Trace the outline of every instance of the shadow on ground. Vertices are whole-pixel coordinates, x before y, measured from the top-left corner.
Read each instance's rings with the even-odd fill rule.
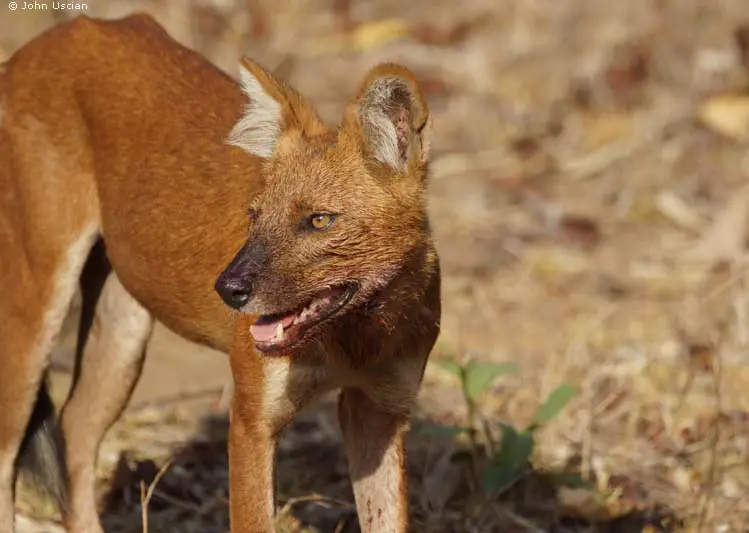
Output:
[[[600,516],[600,520],[575,518],[576,512],[596,515],[593,509],[580,508],[572,513],[569,504],[559,501],[558,473],[532,471],[508,489],[487,499],[474,489],[469,466],[444,460],[458,449],[455,442],[420,435],[417,422],[409,438],[409,473],[415,532],[511,532],[540,531],[553,532],[638,533],[644,531],[673,531],[680,523],[674,515],[651,502],[638,507],[637,485],[625,476],[615,476],[621,485],[612,489],[628,493],[616,501],[629,503],[631,510],[620,510],[617,518]],[[175,523],[182,525],[180,531],[210,533],[228,531],[228,498],[227,447],[228,417],[224,414],[212,414],[203,418],[200,430],[193,439],[175,451],[170,460],[163,461],[146,458],[131,460],[125,451],[107,485],[103,520],[107,531],[134,533],[142,531],[142,493],[154,486],[148,509],[148,530],[154,533],[172,531]],[[277,489],[279,509],[278,532],[359,533],[345,458],[335,426],[334,400],[328,399],[317,409],[304,413],[287,428],[279,444]],[[162,465],[168,466],[157,480]],[[574,461],[566,471],[574,472]]]

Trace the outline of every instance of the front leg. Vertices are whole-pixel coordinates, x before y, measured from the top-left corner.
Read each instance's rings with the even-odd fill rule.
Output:
[[[236,332],[234,344],[230,355],[234,385],[234,391],[231,403],[228,447],[230,518],[231,533],[272,533],[275,510],[274,466],[276,439],[276,431],[266,413],[269,379],[268,373],[261,358],[255,351],[244,327]],[[243,316],[236,322],[241,323],[245,320]],[[284,388],[282,383],[275,388]]]
[[[282,423],[268,411],[268,402],[273,400],[271,390],[277,395],[282,395],[286,388],[287,372],[276,373],[269,371],[267,364],[255,350],[249,331],[250,317],[240,314],[235,323],[234,341],[230,354],[234,391],[231,403],[228,448],[229,474],[230,526],[231,533],[266,533],[274,531],[275,497],[274,477],[276,436]],[[288,367],[289,362],[282,359],[277,362]]]
[[[275,497],[275,485],[274,481],[276,437],[258,420],[254,421],[243,412],[243,407],[235,395],[231,409],[228,453],[230,486],[230,520],[232,533],[262,533],[274,531]]]
[[[275,453],[277,437],[285,425],[289,423],[298,411],[332,388],[326,368],[319,364],[320,357],[312,351],[300,354],[301,363],[284,356],[264,357],[256,352],[249,334],[249,319],[241,315],[237,320],[234,341],[230,356],[234,386],[230,417],[229,443],[230,513],[231,533],[265,533],[274,531],[275,511]]]
[[[379,405],[359,389],[344,389],[341,394],[339,404],[339,417],[362,533],[406,533],[408,529],[408,499],[404,439],[408,423],[408,412],[396,413]]]

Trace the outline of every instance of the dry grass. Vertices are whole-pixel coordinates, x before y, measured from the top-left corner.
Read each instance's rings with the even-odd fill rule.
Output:
[[[582,0],[466,1],[459,7],[447,0],[262,2],[216,1],[97,1],[91,3],[89,13],[114,17],[136,8],[149,10],[180,40],[198,49],[233,75],[237,56],[244,51],[279,71],[318,105],[324,118],[336,118],[367,67],[380,60],[404,61],[422,78],[431,102],[435,128],[431,209],[444,267],[444,331],[434,356],[517,361],[523,373],[494,387],[481,404],[489,419],[522,424],[551,389],[563,381],[579,384],[584,393],[541,434],[533,460],[538,472],[487,503],[468,488],[465,473],[445,460],[454,443],[412,435],[410,445],[416,531],[639,531],[661,514],[673,518],[663,527],[680,531],[741,532],[749,530],[749,295],[746,284],[746,180],[749,169],[749,106],[741,96],[703,101],[718,92],[739,95],[747,89],[749,55],[735,29],[749,18],[744,0],[638,0],[616,3]],[[227,530],[225,419],[212,400],[188,400],[130,413],[107,438],[101,468],[108,532],[141,531],[140,482],[149,483],[169,457],[174,462],[151,493],[148,531],[219,532]],[[280,531],[355,531],[353,506],[332,409],[325,405],[301,417],[284,436],[279,460]],[[437,368],[428,369],[419,416],[450,424],[464,418],[455,384]],[[601,488],[618,488],[606,503],[592,508],[547,486],[544,469],[569,469],[581,472]],[[0,46],[8,53],[53,21],[51,16],[36,13],[0,17]],[[38,505],[25,514],[44,516]],[[209,416],[201,428],[196,412]]]

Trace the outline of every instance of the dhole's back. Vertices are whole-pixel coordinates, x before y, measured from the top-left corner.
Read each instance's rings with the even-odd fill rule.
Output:
[[[199,55],[178,44],[147,16],[136,15],[117,21],[98,21],[82,18],[41,35],[16,54],[6,66],[2,83],[5,132],[29,147],[28,152],[16,153],[15,165],[23,165],[24,158],[39,158],[39,152],[56,169],[41,182],[25,184],[25,194],[38,197],[37,201],[23,204],[42,206],[47,195],[75,191],[76,206],[67,205],[70,217],[94,212],[100,206],[100,224],[109,257],[121,281],[133,295],[178,333],[226,351],[231,339],[230,314],[213,290],[215,279],[241,245],[246,233],[246,204],[259,185],[256,158],[224,144],[226,136],[241,114],[244,100],[237,84]],[[6,191],[14,189],[7,174],[0,172],[0,188]],[[160,291],[144,290],[154,277],[159,279]],[[70,101],[84,102],[79,109],[70,109]],[[15,202],[9,192],[0,201]],[[185,256],[185,248],[202,252]],[[94,56],[106,57],[108,61],[91,61]],[[214,217],[221,212],[220,224]]]

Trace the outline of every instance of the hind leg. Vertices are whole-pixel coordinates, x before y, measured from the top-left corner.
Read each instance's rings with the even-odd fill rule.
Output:
[[[42,243],[40,233],[35,233],[22,245],[18,234],[10,233],[0,224],[0,248],[5,256],[0,263],[0,286],[4,289],[0,300],[0,434],[0,533],[12,533],[14,512],[13,505],[16,458],[36,400],[40,383],[50,355],[76,287],[81,269],[96,235],[94,224],[75,231],[68,231],[60,227],[51,242]]]
[[[69,503],[65,521],[68,531],[78,533],[102,533],[98,516],[95,492],[95,474],[96,458],[103,435],[116,420],[127,403],[140,375],[146,345],[152,331],[153,321],[151,314],[136,301],[123,287],[113,271],[107,278],[98,300],[88,336],[78,364],[76,379],[62,414],[62,425],[66,443],[66,461],[69,473]]]

